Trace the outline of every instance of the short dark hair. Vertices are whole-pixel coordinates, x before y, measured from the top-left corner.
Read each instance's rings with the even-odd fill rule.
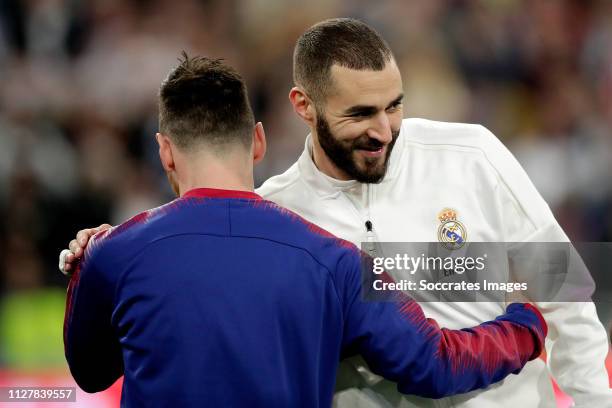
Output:
[[[189,149],[203,142],[207,144],[222,148],[238,142],[248,148],[251,144],[254,124],[254,118],[248,99],[246,87],[238,72],[218,59],[202,57],[190,57],[183,51],[179,65],[171,71],[166,79],[162,82],[159,93],[159,132],[166,134],[179,148]]]
[[[316,100],[323,101],[326,95],[326,89],[331,86],[330,70],[332,65],[336,64],[350,69],[379,71],[384,69],[386,65],[393,57],[392,52],[385,40],[372,28],[366,24],[358,20],[350,18],[335,18],[320,22],[311,27],[298,38],[294,51],[293,64],[293,77],[295,84],[303,87],[310,97]]]

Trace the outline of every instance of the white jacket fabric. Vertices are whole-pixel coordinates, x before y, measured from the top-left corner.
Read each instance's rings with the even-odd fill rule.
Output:
[[[421,119],[405,119],[391,157],[387,174],[380,184],[372,184],[335,180],[319,171],[312,160],[310,135],[299,160],[284,173],[268,180],[256,191],[265,198],[290,209],[334,234],[359,246],[368,239],[365,221],[370,221],[373,227],[369,238],[382,242],[438,242],[438,213],[445,208],[455,209],[459,220],[466,228],[469,242],[564,242],[568,240],[549,208],[514,157],[490,131],[479,125],[437,122]],[[608,349],[607,335],[597,316],[594,305],[590,302],[572,303],[538,303],[549,327],[547,342],[548,368],[562,389],[573,397],[577,407],[612,407],[612,392],[609,388],[604,362]],[[557,407],[545,361],[538,359],[530,362],[519,375],[512,375],[489,388],[438,400],[431,400],[398,394],[393,384],[369,372],[360,357],[341,363],[337,386],[344,389],[336,394],[335,405],[339,407],[510,407],[514,408]],[[436,319],[441,326],[458,329],[493,319],[504,311],[506,305],[501,303],[458,303],[429,302],[421,304],[427,316]]]

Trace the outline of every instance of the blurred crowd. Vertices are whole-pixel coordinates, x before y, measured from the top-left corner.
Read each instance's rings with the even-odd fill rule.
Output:
[[[136,213],[173,198],[159,163],[154,135],[157,128],[156,94],[160,83],[184,49],[190,54],[222,57],[240,71],[246,80],[257,120],[264,122],[270,147],[266,160],[257,168],[256,185],[286,169],[299,156],[307,130],[293,112],[286,97],[291,86],[291,59],[294,42],[305,28],[327,17],[348,16],[362,19],[380,31],[394,51],[405,82],[404,116],[478,123],[490,128],[518,158],[572,239],[580,241],[612,241],[612,2],[604,0],[388,1],[343,0],[282,1],[278,0],[0,0],[0,292],[5,305],[0,313],[0,339],[32,337],[31,351],[41,334],[28,334],[29,326],[39,319],[34,311],[27,324],[12,316],[38,301],[61,306],[66,280],[57,271],[57,255],[79,229],[106,222],[119,223]],[[0,363],[10,364],[24,342],[5,340],[0,352]],[[13,334],[20,323],[25,333]]]

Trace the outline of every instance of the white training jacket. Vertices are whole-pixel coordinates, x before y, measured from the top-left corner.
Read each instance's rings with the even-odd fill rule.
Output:
[[[391,157],[387,174],[380,184],[369,184],[336,180],[319,171],[312,160],[310,135],[298,161],[282,174],[269,179],[256,191],[263,197],[290,209],[334,234],[359,246],[368,239],[366,220],[372,223],[371,239],[382,242],[438,242],[438,213],[444,208],[453,208],[467,232],[469,242],[564,242],[568,240],[545,201],[541,197],[516,159],[492,133],[480,125],[438,122],[421,119],[405,119]],[[550,303],[537,303],[549,326],[547,342],[548,368],[562,389],[573,398],[577,407],[612,407],[612,392],[609,388],[604,362],[608,349],[607,336],[592,303]],[[337,386],[345,389],[336,394],[335,405],[339,407],[506,407],[510,408],[557,407],[545,361],[539,359],[529,362],[519,375],[512,375],[486,389],[437,400],[400,395],[393,384],[369,372],[360,357],[341,363]],[[477,325],[503,313],[506,305],[502,303],[453,303],[434,302],[421,304],[427,316],[436,319],[441,326],[456,329]]]

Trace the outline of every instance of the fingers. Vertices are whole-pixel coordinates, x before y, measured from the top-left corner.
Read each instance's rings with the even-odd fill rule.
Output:
[[[76,238],[77,245],[82,248],[86,246],[86,245],[89,240],[89,238],[97,232],[95,228],[89,228],[91,229],[87,229],[81,230],[77,233]],[[76,254],[77,253],[73,251],[73,253],[75,253]]]
[[[91,237],[99,232],[104,231],[112,227],[110,224],[101,224],[100,226],[93,228],[89,228],[81,230],[77,233],[76,238],[77,243],[82,249],[86,246],[88,242]]]
[[[72,239],[74,240],[71,240],[68,246],[69,250],[74,254],[76,254],[77,249],[80,247],[76,239]]]
[[[506,305],[507,306],[513,303],[522,303],[527,304],[532,302],[526,295],[519,291],[516,291],[512,292],[506,293],[506,299],[505,297]]]
[[[70,241],[68,248],[61,251],[59,261],[59,268],[61,272],[67,275],[76,268],[76,264],[84,254],[84,250],[92,236],[101,231],[105,231],[113,226],[106,224],[102,224],[95,228],[89,228],[81,230],[77,233],[76,238]]]
[[[106,224],[103,224],[98,227],[80,230],[77,234],[75,240],[71,241],[73,247],[69,247],[76,257],[76,258],[80,258],[82,256],[84,249],[92,236],[99,232],[110,228],[110,225]]]
[[[81,230],[77,235],[76,239],[71,240],[68,246],[69,250],[76,258],[80,258],[83,253],[83,248],[86,244],[89,238],[89,236],[83,231],[87,230]]]
[[[60,271],[66,275],[68,275],[68,271],[70,270],[70,266],[71,265],[67,264],[69,256],[73,256],[73,255],[70,250],[66,249],[65,249],[61,251],[59,258],[59,267]]]
[[[73,268],[73,264],[77,263],[79,259],[75,257],[75,256],[72,252],[68,250],[64,260],[64,272],[65,274],[69,274],[72,272]]]

